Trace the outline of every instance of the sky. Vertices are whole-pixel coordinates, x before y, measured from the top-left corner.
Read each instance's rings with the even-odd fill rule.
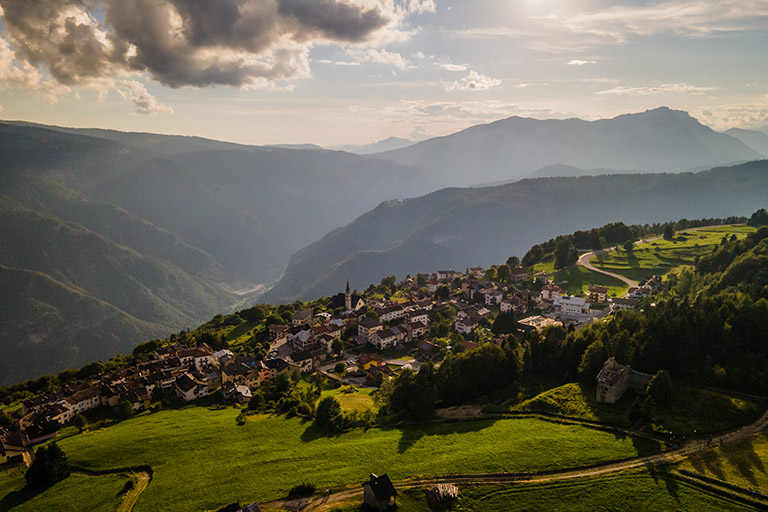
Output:
[[[768,126],[768,0],[690,0],[609,2],[587,0],[0,0],[0,118],[76,127],[92,127],[198,136],[251,144],[312,143],[327,146],[370,143],[392,136],[420,140],[515,115],[542,119],[575,117],[592,120],[664,106],[686,111],[715,130]]]

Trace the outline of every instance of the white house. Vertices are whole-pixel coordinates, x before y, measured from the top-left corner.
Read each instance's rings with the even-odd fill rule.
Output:
[[[577,316],[587,314],[591,305],[586,302],[586,298],[564,295],[563,296],[559,296],[554,299],[554,311],[563,316]]]
[[[502,302],[503,294],[502,290],[495,289],[488,291],[485,295],[485,305],[490,306],[494,306],[498,305]]]

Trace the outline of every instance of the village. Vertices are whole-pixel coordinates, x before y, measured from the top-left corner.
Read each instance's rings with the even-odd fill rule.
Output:
[[[353,293],[348,282],[345,291],[330,298],[329,304],[335,313],[316,312],[308,308],[295,310],[289,322],[268,324],[269,352],[264,359],[226,349],[215,350],[205,342],[193,346],[173,342],[156,348],[148,360],[132,366],[92,376],[53,392],[26,399],[8,427],[0,430],[0,464],[30,464],[32,445],[54,438],[63,426],[81,424],[90,411],[110,409],[125,416],[151,409],[160,400],[183,405],[210,396],[226,403],[246,404],[252,399],[252,392],[285,372],[298,371],[304,376],[316,374],[339,384],[376,387],[403,369],[418,370],[423,361],[438,361],[448,353],[470,351],[484,342],[502,343],[505,334],[494,335],[488,327],[502,314],[514,319],[517,330],[542,330],[553,325],[577,330],[616,311],[636,308],[639,297],[651,295],[662,280],[655,276],[630,289],[625,297],[609,297],[607,287],[590,286],[584,297],[566,295],[549,274],[514,266],[506,278],[493,280],[483,268],[472,268],[465,271],[443,270],[430,275],[410,276],[395,285],[401,299],[387,300],[369,294]],[[628,386],[630,370],[610,360],[598,377],[600,401],[614,402]],[[435,308],[455,310],[455,319],[450,326],[451,333],[437,337],[431,319]],[[608,391],[608,383],[622,389]],[[639,386],[633,370],[633,387]]]

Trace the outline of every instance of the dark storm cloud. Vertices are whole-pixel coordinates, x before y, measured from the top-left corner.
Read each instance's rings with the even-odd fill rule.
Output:
[[[368,8],[336,0],[1,0],[8,34],[18,58],[37,66],[46,66],[56,80],[65,85],[83,84],[94,78],[108,78],[125,71],[147,72],[155,79],[171,87],[194,86],[199,87],[220,84],[244,87],[308,76],[308,41],[364,42],[391,21],[378,7]],[[94,21],[93,11],[99,7],[104,9],[104,24]]]

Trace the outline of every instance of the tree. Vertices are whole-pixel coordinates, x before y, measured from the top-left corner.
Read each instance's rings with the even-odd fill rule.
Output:
[[[665,370],[659,370],[651,380],[648,387],[647,394],[658,404],[668,404],[672,398],[674,390],[670,374]]]
[[[444,300],[448,298],[450,294],[450,290],[447,285],[442,285],[437,288],[435,295],[437,299]]]
[[[126,400],[119,403],[118,406],[118,415],[121,419],[126,420],[130,418],[134,415],[134,411],[133,404],[129,401]]]
[[[341,407],[337,399],[331,396],[327,396],[318,403],[315,415],[315,421],[322,426],[329,429],[337,429],[341,422]]]
[[[331,345],[332,349],[333,352],[338,355],[342,352],[344,348],[344,344],[340,338],[334,338]]]
[[[42,447],[37,450],[35,460],[25,475],[25,478],[29,487],[37,490],[44,489],[69,476],[70,472],[66,456],[59,446],[55,443],[46,447]]]
[[[498,314],[492,325],[491,330],[495,335],[506,334],[513,334],[517,329],[515,316],[512,310],[506,312],[502,312]]]
[[[87,424],[88,423],[86,418],[81,414],[78,414],[74,416],[72,420],[72,424],[77,428],[78,428],[79,432],[82,432],[84,428]]]
[[[345,363],[340,361],[334,366],[334,373],[340,374],[342,375],[346,373],[346,367]]]
[[[510,267],[516,267],[520,265],[521,264],[520,259],[519,257],[515,256],[511,256],[507,259],[506,264]]]
[[[671,240],[674,236],[674,228],[672,224],[665,224],[663,230],[663,238],[666,240]]]
[[[624,250],[629,254],[630,252],[631,254],[634,249],[634,244],[631,240],[627,240],[623,245]]]
[[[749,226],[756,227],[768,225],[768,211],[765,209],[760,209],[754,212],[747,223]]]
[[[496,271],[492,266],[485,271],[484,275],[484,279],[488,281],[495,281],[497,277],[496,275]]]
[[[555,258],[555,268],[558,269],[566,268],[578,260],[578,253],[571,240],[569,237],[565,237],[558,241],[554,252]]]
[[[503,283],[508,283],[511,279],[511,271],[510,266],[506,264],[502,264],[497,268],[496,273],[496,278],[498,282]]]

